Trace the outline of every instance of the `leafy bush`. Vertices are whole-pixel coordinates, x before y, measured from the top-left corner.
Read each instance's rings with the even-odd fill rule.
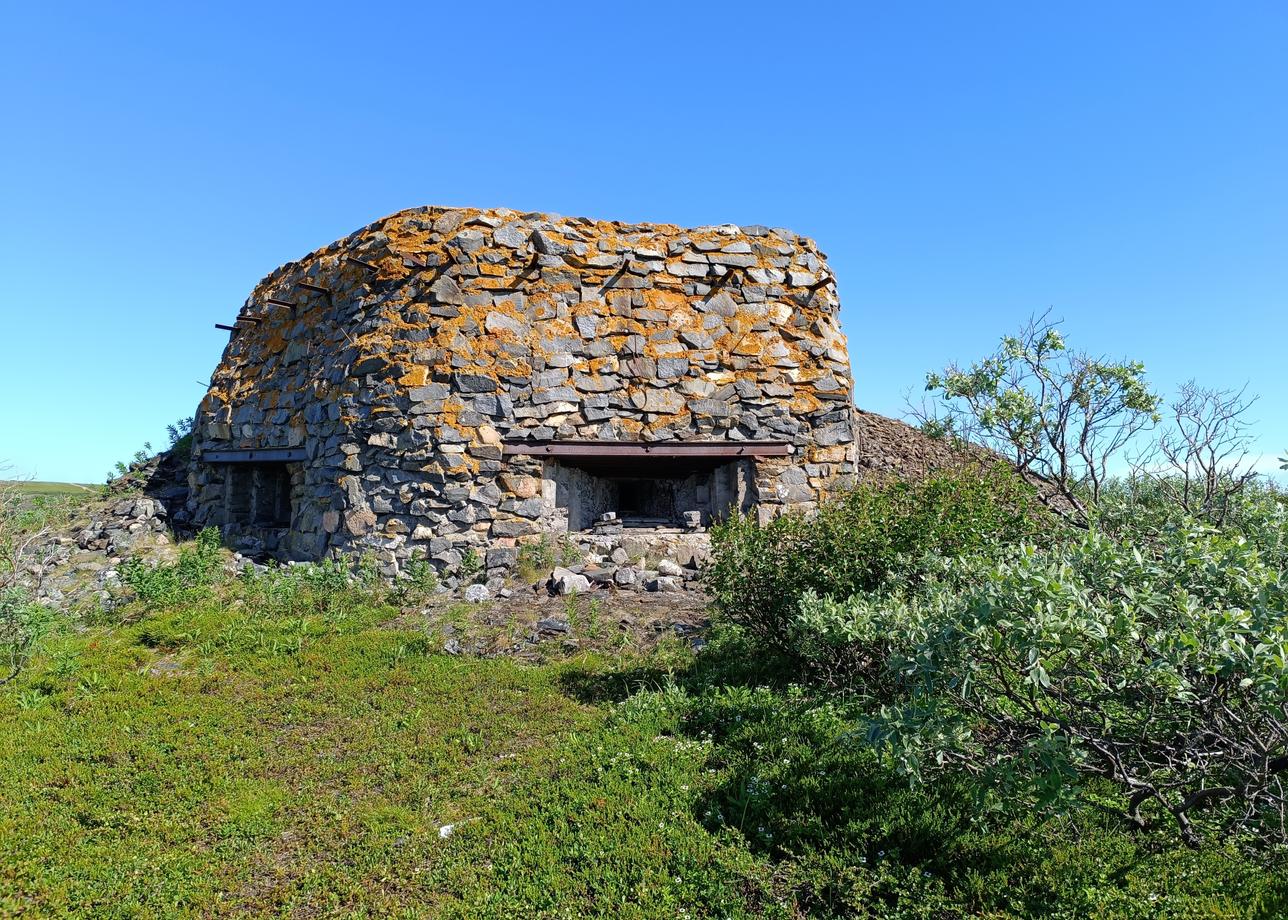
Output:
[[[360,564],[352,567],[344,560],[327,560],[317,563],[305,563],[282,566],[272,565],[262,571],[252,567],[244,568],[237,581],[238,596],[255,615],[270,617],[300,616],[307,612],[320,614],[328,620],[343,618],[347,607],[375,600],[375,595]]]
[[[915,780],[937,773],[979,775],[995,807],[1066,811],[1074,797],[1115,811],[1136,827],[1173,827],[1187,844],[1217,833],[1287,841],[1288,776],[1288,515],[1280,490],[1254,482],[1232,499],[1223,531],[1195,522],[1169,501],[1157,477],[1109,484],[1093,511],[1091,532],[1057,531],[1029,497],[1025,484],[1004,471],[975,469],[944,474],[919,482],[864,487],[822,508],[816,517],[789,515],[761,527],[744,518],[716,528],[710,583],[724,616],[763,648],[789,652],[796,674],[840,689],[892,763]]]
[[[36,650],[41,639],[50,633],[56,621],[56,613],[52,608],[34,602],[24,590],[16,587],[0,589],[0,685],[15,677]]]
[[[1003,791],[995,800],[1006,807],[1057,804],[1086,787],[1076,777],[1099,777],[1113,788],[1099,800],[1142,828],[1170,821],[1189,844],[1210,830],[1226,835],[1242,829],[1266,838],[1288,839],[1284,816],[1288,803],[1288,588],[1278,567],[1266,564],[1254,544],[1195,525],[1173,531],[1157,550],[1142,549],[1092,532],[1079,542],[1042,552],[1027,546],[1000,563],[962,562],[974,577],[933,585],[919,597],[878,605],[863,597],[814,612],[851,629],[858,642],[889,644],[888,670],[905,684],[907,699],[883,709],[872,730],[901,769],[914,777],[948,768],[984,774]]]
[[[689,809],[711,833],[770,861],[774,899],[790,917],[863,917],[884,920],[942,918],[1151,918],[1278,917],[1285,906],[1282,853],[1265,862],[1245,858],[1232,846],[1190,850],[1176,841],[1124,832],[1120,822],[1093,806],[1075,807],[1060,817],[1018,808],[1005,815],[979,809],[980,779],[962,771],[914,786],[888,768],[870,747],[854,743],[854,714],[846,697],[792,684],[778,689],[713,681],[709,657],[746,662],[757,654],[723,630],[689,671],[658,691],[640,691],[617,707],[604,733],[582,741],[592,751],[622,751],[622,734],[631,730],[649,743],[677,739],[667,768],[693,761],[701,768],[690,782],[702,793]],[[662,786],[658,770],[641,771],[643,781]],[[559,795],[572,784],[561,762]],[[736,916],[736,908],[715,911]]]
[[[1172,497],[1182,484],[1169,482],[1162,476],[1134,476],[1112,481],[1102,490],[1100,502],[1094,508],[1093,518],[1096,529],[1119,538],[1140,543],[1155,543],[1173,530],[1187,526],[1191,518]],[[1221,529],[1230,534],[1242,536],[1258,547],[1264,560],[1283,568],[1288,562],[1288,495],[1273,482],[1253,480],[1242,485],[1238,492],[1228,496],[1223,503]]]
[[[220,556],[221,536],[217,528],[209,527],[202,530],[191,544],[180,547],[178,561],[168,564],[152,565],[139,558],[127,560],[120,568],[122,579],[135,593],[139,600],[149,604],[163,605],[176,603],[211,585],[221,570],[222,560]]]
[[[436,593],[440,584],[437,572],[432,562],[423,556],[409,559],[403,567],[402,574],[394,586],[389,598],[392,602],[402,606],[413,605],[423,603]]]
[[[823,505],[815,515],[786,513],[763,526],[750,517],[737,517],[712,528],[713,562],[704,576],[719,609],[730,620],[764,641],[790,647],[799,599],[808,592],[839,597],[919,583],[940,565],[936,557],[979,552],[1024,540],[1047,540],[1056,529],[1055,520],[1039,507],[1032,488],[1003,464],[966,466],[913,482],[897,481],[863,485]]]
[[[457,573],[462,583],[467,584],[475,582],[483,573],[484,560],[474,547],[466,547],[457,568]]]
[[[557,542],[544,535],[540,540],[524,544],[519,549],[517,568],[520,576],[526,583],[549,575],[553,568],[558,565],[572,565],[583,557],[575,542],[564,535]]]

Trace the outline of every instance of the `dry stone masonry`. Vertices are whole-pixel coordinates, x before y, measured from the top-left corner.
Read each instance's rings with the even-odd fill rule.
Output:
[[[391,576],[411,558],[428,558],[447,577],[476,568],[497,581],[518,564],[523,545],[571,542],[595,563],[571,575],[608,584],[669,590],[702,564],[706,527],[734,511],[771,516],[787,508],[809,508],[856,473],[856,424],[849,365],[832,274],[813,241],[781,229],[726,225],[691,229],[492,210],[423,208],[399,212],[271,273],[245,303],[195,421],[188,507],[196,526],[218,524],[235,544],[293,560],[368,551]]]

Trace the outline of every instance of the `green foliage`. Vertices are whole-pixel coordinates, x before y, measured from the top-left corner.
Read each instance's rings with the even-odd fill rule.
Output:
[[[1281,490],[1253,482],[1229,496],[1221,531],[1191,520],[1156,476],[1107,483],[1089,517],[1092,529],[1076,540],[1015,509],[1011,492],[955,474],[920,483],[868,487],[822,508],[815,518],[789,516],[761,527],[742,519],[716,529],[710,583],[727,621],[738,624],[757,645],[790,655],[789,674],[828,686],[850,705],[856,736],[866,735],[901,773],[923,783],[934,776],[978,777],[978,807],[1064,816],[1092,801],[1137,828],[1170,828],[1190,845],[1213,839],[1288,840],[1282,816],[1288,801],[1282,778],[1288,771],[1288,587],[1288,518]]]
[[[188,416],[166,426],[170,446],[169,451],[179,462],[187,462],[191,456],[193,436],[193,429],[195,422],[195,416]]]
[[[439,590],[440,583],[436,569],[430,560],[422,556],[409,559],[403,566],[401,576],[396,582],[390,594],[391,602],[404,606],[421,604],[427,601]]]
[[[129,559],[121,565],[120,572],[123,580],[143,603],[163,605],[177,603],[207,590],[222,570],[221,536],[217,528],[209,527],[202,530],[193,542],[180,548],[178,561],[167,564],[151,564],[139,558]]]
[[[1125,833],[1106,815],[1074,801],[1062,816],[980,810],[983,785],[968,770],[932,775],[912,786],[854,732],[868,704],[854,696],[783,684],[782,665],[737,629],[724,629],[696,659],[684,648],[646,659],[624,656],[615,668],[592,656],[540,666],[437,655],[431,633],[394,627],[383,589],[369,590],[344,561],[249,570],[174,602],[134,603],[116,623],[48,634],[25,669],[0,693],[0,913],[26,916],[339,914],[359,916],[635,916],[936,918],[966,916],[1108,920],[1274,917],[1288,908],[1288,873],[1279,861],[1252,861],[1229,846],[1190,851],[1166,839]],[[600,612],[582,597],[578,628],[591,629]],[[920,592],[942,581],[928,573]]]
[[[23,588],[11,587],[0,589],[0,684],[13,679],[38,649],[41,641],[51,634],[58,622],[57,612],[49,606],[34,602]]]
[[[183,439],[192,433],[195,422],[195,416],[190,416],[179,419],[175,423],[166,425],[168,439],[172,448],[179,444]]]
[[[862,485],[839,498],[825,503],[815,515],[785,514],[762,526],[750,517],[738,517],[712,528],[714,561],[703,577],[724,616],[767,642],[791,647],[798,602],[807,592],[845,597],[856,593],[888,591],[899,585],[915,584],[937,569],[939,556],[984,552],[994,547],[1024,540],[1045,540],[1057,529],[1054,519],[1039,508],[1031,487],[1001,464],[965,466],[912,482],[900,481]]]
[[[1281,869],[1274,874],[1221,848],[1195,853],[1122,832],[1113,820],[1091,809],[1075,809],[1057,819],[1018,809],[1007,816],[980,812],[979,788],[972,776],[950,775],[913,787],[886,767],[871,748],[853,742],[853,711],[844,697],[816,694],[800,687],[708,686],[701,664],[688,679],[688,693],[656,692],[627,702],[619,717],[641,722],[650,705],[672,714],[674,728],[663,721],[661,728],[703,743],[708,772],[697,807],[708,831],[738,839],[775,863],[773,897],[790,905],[796,916],[893,918],[986,917],[1104,918],[1273,916],[1288,890]],[[723,649],[717,640],[715,654],[742,657],[755,653],[737,643]]]
[[[1159,476],[1133,476],[1111,481],[1102,491],[1100,500],[1093,510],[1093,521],[1096,529],[1124,540],[1153,544],[1175,529],[1188,526],[1192,519],[1174,500],[1176,485]],[[1282,487],[1266,480],[1252,480],[1242,486],[1238,492],[1229,496],[1222,509],[1220,529],[1224,532],[1243,537],[1258,546],[1264,560],[1281,567],[1288,566],[1288,496]]]
[[[256,611],[272,616],[283,616],[295,610],[323,616],[329,621],[344,620],[347,610],[371,594],[370,587],[361,581],[344,561],[326,560],[321,562],[268,567],[264,572],[248,566],[239,575],[239,591],[241,599]]]
[[[1284,774],[1288,772],[1288,587],[1248,541],[1193,526],[1173,531],[1161,546],[1148,551],[1093,533],[1077,543],[1040,552],[1026,547],[1000,563],[964,563],[974,576],[939,585],[908,601],[874,605],[865,597],[838,608],[837,621],[858,623],[861,642],[889,636],[888,667],[907,685],[907,700],[884,709],[873,730],[902,770],[914,776],[947,766],[987,774],[1001,807],[1064,806],[1081,776],[1101,777],[1116,788],[1114,796],[1101,796],[1138,827],[1173,821],[1189,843],[1211,826],[1225,838],[1239,830],[1269,839],[1286,839]]]
[[[561,693],[557,668],[528,668],[506,660],[471,662],[429,654],[423,635],[382,626],[396,612],[356,585],[346,565],[289,566],[219,584],[176,605],[135,605],[125,622],[62,633],[45,641],[29,666],[0,693],[0,915],[25,917],[358,915],[415,916],[428,905],[460,899],[453,881],[478,868],[448,858],[437,828],[481,814],[575,728],[593,728],[598,716]],[[326,596],[344,601],[319,615],[317,603]]]
[[[373,552],[363,551],[353,563],[352,574],[353,579],[360,585],[367,588],[374,588],[379,584],[381,579],[380,564]]]
[[[67,524],[74,510],[85,497],[85,492],[48,491],[44,487],[50,485],[0,481],[0,589],[14,586],[20,570],[33,562],[38,562],[44,548],[44,539],[52,531]]]
[[[543,535],[540,540],[524,544],[519,549],[517,569],[521,578],[529,582],[548,575],[556,565],[571,565],[583,557],[576,543],[565,536],[555,540]]]
[[[105,483],[109,485],[116,480],[130,477],[133,467],[147,462],[154,452],[153,446],[150,441],[145,441],[141,450],[136,450],[129,462],[119,460],[114,463],[112,469],[106,474]]]
[[[474,582],[480,577],[483,571],[483,560],[479,553],[472,547],[466,547],[462,554],[461,560],[457,567],[457,571],[462,583],[467,584]]]
[[[1016,335],[1004,336],[995,353],[966,367],[954,364],[927,375],[926,388],[938,400],[939,408],[922,422],[934,433],[953,433],[988,446],[1012,462],[1018,470],[1042,476],[1065,500],[1064,508],[1074,522],[1085,523],[1084,493],[1094,502],[1109,476],[1110,464],[1141,430],[1159,421],[1160,398],[1147,387],[1141,362],[1111,360],[1069,350],[1062,334],[1045,315],[1034,319]]]

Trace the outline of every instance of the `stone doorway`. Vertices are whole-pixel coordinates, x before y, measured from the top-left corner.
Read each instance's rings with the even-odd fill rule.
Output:
[[[252,555],[285,553],[290,556],[291,537],[297,524],[299,492],[298,486],[302,476],[301,464],[284,462],[234,462],[212,465],[217,475],[222,475],[223,496],[221,521],[224,537],[230,545]]]
[[[729,461],[722,458],[561,458],[544,462],[543,491],[553,501],[558,522],[570,532],[588,531],[607,525],[638,529],[701,529],[735,512],[749,510],[754,504],[754,463],[750,460]]]

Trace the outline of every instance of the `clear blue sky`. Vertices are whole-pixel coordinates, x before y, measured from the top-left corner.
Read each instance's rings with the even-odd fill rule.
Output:
[[[1160,390],[1188,378],[1260,392],[1261,452],[1288,448],[1288,3],[593,3],[310,4],[5,4],[0,32],[0,265],[0,456],[43,479],[94,481],[147,440],[164,443],[164,424],[193,411],[227,338],[211,324],[229,321],[262,275],[391,211],[422,204],[490,206],[691,225],[732,222],[785,226],[818,239],[837,274],[861,407],[896,415],[929,368],[978,356],[1031,313],[1052,306],[1074,345],[1143,360]]]

